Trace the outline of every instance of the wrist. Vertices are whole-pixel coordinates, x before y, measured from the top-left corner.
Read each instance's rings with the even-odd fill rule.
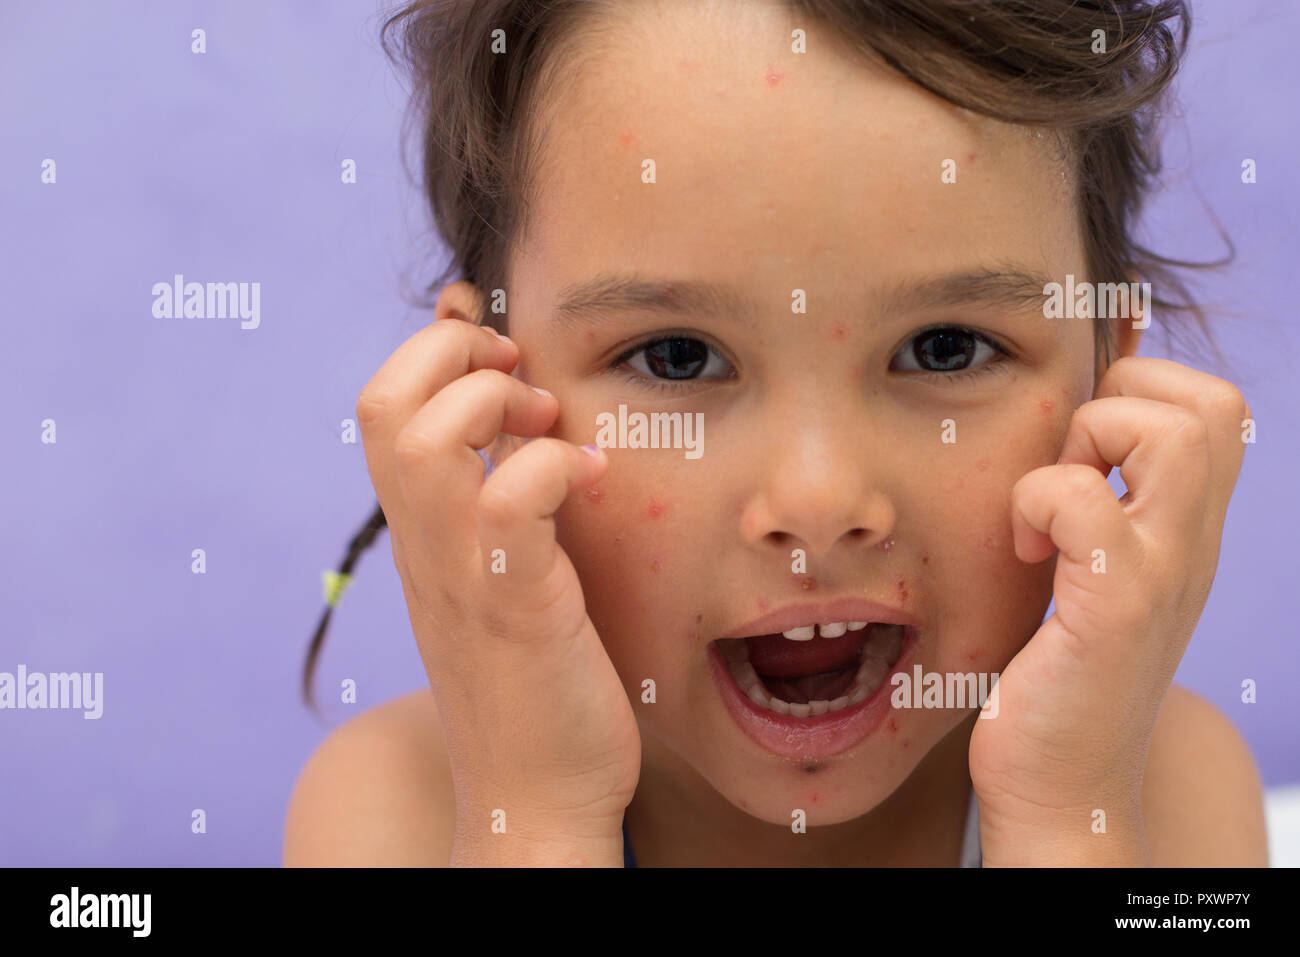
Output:
[[[984,867],[1148,867],[1152,864],[1139,802],[1095,808],[1086,807],[1053,809],[1039,807],[1019,810],[1015,813],[997,812],[986,814],[982,804],[980,810],[981,849]]]
[[[491,867],[623,867],[623,853],[622,817],[612,820],[545,815],[530,813],[518,808],[508,811],[496,809],[467,813],[458,809],[450,866]]]

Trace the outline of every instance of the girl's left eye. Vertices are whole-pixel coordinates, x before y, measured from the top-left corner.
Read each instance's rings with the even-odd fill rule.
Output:
[[[964,374],[973,375],[1007,352],[988,337],[976,331],[956,326],[938,326],[924,330],[914,336],[893,359],[890,370],[929,373],[948,378],[957,378]]]
[[[727,378],[730,365],[718,352],[702,340],[685,336],[666,336],[637,346],[625,352],[614,361],[614,368],[625,363],[643,375],[629,377],[657,379],[663,387],[670,388],[673,381],[691,380],[699,378]],[[712,370],[712,375],[704,375]]]

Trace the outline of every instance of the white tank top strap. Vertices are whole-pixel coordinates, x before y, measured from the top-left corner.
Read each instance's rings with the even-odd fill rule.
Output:
[[[978,803],[975,793],[972,787],[969,801],[959,866],[965,868],[982,867],[982,854],[980,842]]]

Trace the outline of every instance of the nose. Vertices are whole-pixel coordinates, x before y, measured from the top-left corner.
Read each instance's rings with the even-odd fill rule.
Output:
[[[892,534],[896,520],[894,505],[879,482],[880,444],[873,442],[863,444],[861,429],[852,434],[825,418],[818,422],[800,421],[789,428],[767,433],[778,437],[756,449],[756,473],[759,477],[742,511],[742,537],[752,546],[788,555],[793,548],[804,547],[809,557],[826,558],[838,544],[859,550],[878,545]]]

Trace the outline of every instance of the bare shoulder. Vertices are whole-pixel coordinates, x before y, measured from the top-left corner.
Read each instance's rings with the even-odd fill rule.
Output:
[[[1171,686],[1153,731],[1144,780],[1143,813],[1154,866],[1268,866],[1268,857],[1262,786],[1259,773],[1247,744],[1228,718],[1207,700],[1179,686]]]
[[[315,750],[299,774],[286,814],[283,865],[287,866],[448,866],[454,833],[455,802],[450,767],[431,690],[424,689],[371,708],[334,730]]]

